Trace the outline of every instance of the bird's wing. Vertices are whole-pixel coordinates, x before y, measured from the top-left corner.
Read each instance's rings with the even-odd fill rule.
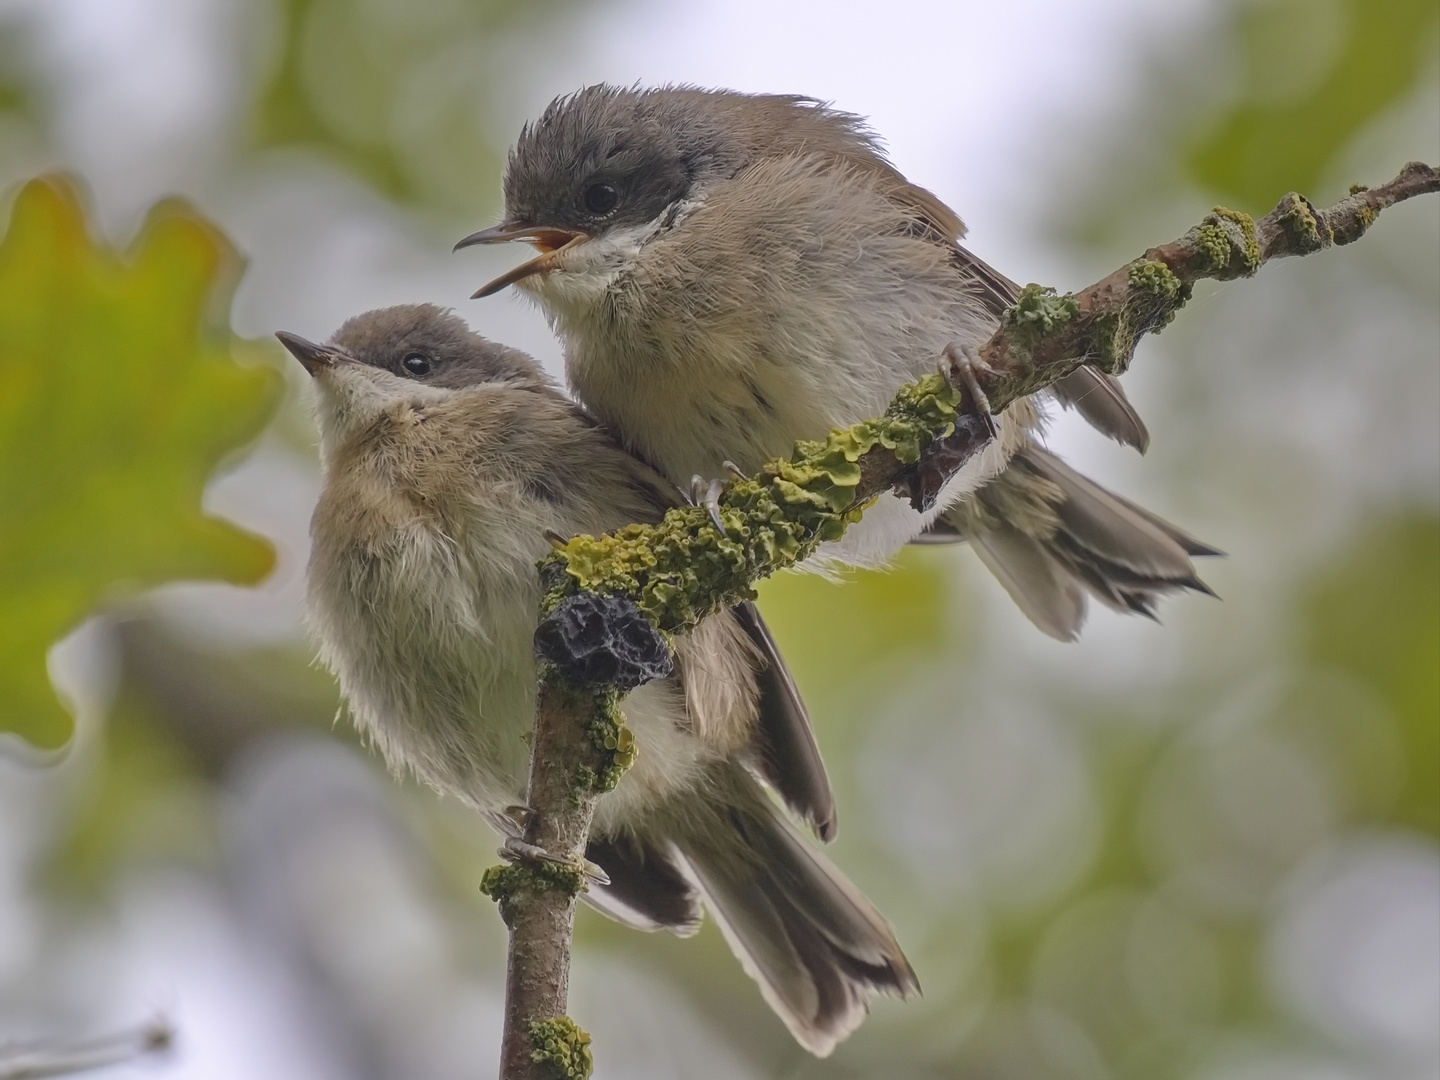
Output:
[[[808,713],[773,637],[754,603],[745,602],[732,609],[737,621],[760,653],[763,667],[756,673],[759,692],[758,719],[753,733],[754,767],[794,814],[806,822],[822,841],[832,840],[836,827],[835,802]]]
[[[1075,409],[1095,429],[1110,438],[1144,453],[1149,444],[1149,432],[1116,378],[1089,366],[1083,366],[1050,387],[1050,392],[1063,407]],[[1018,299],[1020,286],[958,243],[964,229],[958,218],[930,192],[907,183],[890,192],[890,198],[913,212],[924,225],[953,247],[956,262],[974,286],[976,294],[986,309],[998,320]]]

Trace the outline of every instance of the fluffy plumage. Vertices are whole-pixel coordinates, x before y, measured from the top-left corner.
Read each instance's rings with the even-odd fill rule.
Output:
[[[1014,284],[960,246],[963,222],[933,194],[904,180],[861,119],[809,99],[671,87],[638,90],[594,85],[553,103],[517,140],[505,175],[506,226],[556,227],[581,237],[517,284],[538,301],[565,342],[568,379],[577,396],[635,452],[675,482],[720,474],[726,459],[751,472],[796,442],[880,413],[899,385],[935,369],[947,345],[981,345],[1014,295]],[[1022,398],[1000,416],[1001,435],[953,479],[930,514],[919,514],[897,499],[883,499],[845,539],[824,552],[833,561],[877,566],[999,476],[1016,454],[1036,445],[1041,401]],[[1056,386],[1052,395],[1112,437],[1143,450],[1149,435],[1115,379],[1083,368]],[[1068,638],[1083,615],[1083,604],[1068,618],[1040,617],[1042,628]],[[1001,576],[1029,576],[1033,561],[1011,559]],[[599,214],[586,202],[599,184],[613,196]],[[1168,580],[1185,587],[1196,578],[1192,568]],[[1112,546],[1123,546],[1134,534],[1122,529]],[[942,524],[928,539],[955,534]]]
[[[541,593],[535,563],[548,549],[545,530],[570,535],[659,520],[677,494],[662,477],[627,453],[548,381],[530,358],[472,335],[459,319],[429,306],[376,311],[347,322],[326,347],[283,337],[316,377],[324,482],[312,525],[314,544],[308,575],[309,618],[354,717],[390,763],[467,802],[494,822],[523,800],[535,693],[532,641]],[[834,804],[807,714],[757,610],[743,605],[712,617],[677,643],[677,676],[639,688],[622,705],[639,747],[636,763],[598,806],[588,856],[608,871],[612,884],[586,894],[597,909],[639,928],[692,932],[708,902],[768,999],[804,1046],[824,1054],[864,1016],[867,995],[879,989],[905,995],[916,988],[913,973],[884,921],[830,863],[799,840],[760,785],[765,783],[824,839],[834,833]]]

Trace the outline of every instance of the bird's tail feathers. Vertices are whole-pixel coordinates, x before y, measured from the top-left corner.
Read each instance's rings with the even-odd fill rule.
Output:
[[[1160,596],[1186,589],[1214,595],[1198,576],[1191,557],[1223,554],[1151,512],[1089,480],[1043,449],[1031,446],[1017,453],[1006,470],[944,515],[930,539],[966,539],[1026,615],[1045,633],[1065,641],[1075,639],[1084,620],[1086,593],[1117,611],[1153,616]]]
[[[751,790],[725,804],[726,827],[691,831],[674,839],[676,850],[730,946],[767,1001],[802,1045],[818,1056],[827,1056],[867,1015],[869,997],[879,991],[905,997],[920,990],[916,976],[882,916],[827,858],[809,847],[747,776],[742,780]]]

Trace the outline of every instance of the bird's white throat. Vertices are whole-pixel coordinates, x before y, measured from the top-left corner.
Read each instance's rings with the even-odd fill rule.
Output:
[[[646,245],[658,236],[680,225],[704,200],[695,199],[673,204],[651,221],[638,225],[612,229],[567,250],[553,269],[521,280],[516,284],[538,303],[552,323],[585,318],[599,305],[621,277],[631,270]]]

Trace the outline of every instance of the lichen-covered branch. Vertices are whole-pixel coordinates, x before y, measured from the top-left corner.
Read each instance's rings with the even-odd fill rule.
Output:
[[[553,583],[541,614],[552,620],[566,618],[573,599],[585,594],[626,598],[662,633],[686,631],[713,610],[752,596],[754,583],[809,556],[822,541],[838,539],[874,496],[896,487],[920,506],[932,501],[944,480],[986,443],[985,427],[962,407],[962,394],[937,375],[901,388],[883,418],[832,432],[825,441],[798,443],[790,458],[770,461],[755,478],[730,482],[720,500],[723,535],[697,506],[673,509],[659,526],[632,526],[601,538],[579,536],[549,558]],[[1386,207],[1423,193],[1440,191],[1440,174],[1433,166],[1410,162],[1392,182],[1371,190],[1357,186],[1346,199],[1324,211],[1292,192],[1261,220],[1219,207],[1180,239],[1153,249],[1077,294],[1063,294],[1035,285],[1027,286],[979,354],[994,372],[980,377],[982,388],[997,412],[1018,397],[1040,391],[1086,362],[1116,375],[1127,369],[1139,337],[1167,326],[1190,296],[1194,281],[1248,277],[1273,258],[1311,253],[1358,239]],[[566,670],[577,661],[541,629],[541,654]]]
[[[614,687],[579,687],[548,671],[540,680],[526,804],[535,811],[523,820],[523,841],[573,865],[531,859],[490,868],[482,878],[481,890],[495,899],[510,932],[506,985],[506,1005],[500,1076],[505,1080],[582,1080],[590,1074],[589,1037],[566,1016],[570,951],[576,898],[585,886],[583,857],[597,798],[614,786],[635,751],[617,706],[618,692]]]
[[[946,480],[989,440],[989,429],[960,391],[936,374],[900,389],[884,416],[797,446],[789,458],[771,461],[754,477],[729,483],[720,500],[721,530],[701,507],[677,507],[657,526],[634,525],[602,537],[577,536],[541,564],[547,590],[535,643],[544,666],[532,752],[525,841],[566,860],[581,858],[597,797],[615,783],[636,752],[617,705],[618,694],[673,670],[668,641],[719,608],[752,597],[755,582],[808,558],[822,542],[838,539],[876,497],[894,489],[921,507],[931,504]],[[993,370],[980,381],[994,409],[1047,387],[1085,362],[1117,375],[1128,367],[1140,336],[1163,329],[1190,297],[1195,280],[1250,277],[1269,259],[1310,253],[1358,239],[1386,206],[1440,188],[1440,172],[1414,162],[1382,188],[1359,189],[1327,211],[1292,193],[1260,220],[1219,207],[1182,238],[1148,252],[1076,295],[1028,285],[979,355]],[[584,883],[578,871],[544,862],[526,862],[489,871],[484,888],[498,900],[511,934],[502,1080],[572,1080],[589,1074],[588,1037],[565,1016],[574,899]]]
[[[1251,276],[1272,259],[1309,254],[1360,239],[1385,208],[1418,195],[1440,191],[1440,170],[1416,161],[1406,165],[1395,179],[1375,189],[1356,185],[1347,198],[1324,211],[1296,192],[1285,195],[1271,212],[1258,220],[1220,206],[1181,238],[1152,249],[1079,293],[1061,295],[1034,285],[1028,286],[997,332],[979,352],[997,374],[985,381],[985,389],[995,409],[1043,388],[1087,362],[1117,376],[1127,370],[1140,336],[1163,329],[1190,297],[1193,284],[1202,279],[1228,280]]]

